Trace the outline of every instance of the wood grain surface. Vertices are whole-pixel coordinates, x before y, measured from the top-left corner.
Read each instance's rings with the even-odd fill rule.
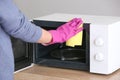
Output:
[[[86,71],[76,70],[64,69],[49,67],[42,66],[36,65],[34,65],[34,66],[25,70],[21,71],[17,73],[15,73],[14,78],[14,80],[120,80],[120,70],[118,70],[115,72],[109,75],[94,74]]]

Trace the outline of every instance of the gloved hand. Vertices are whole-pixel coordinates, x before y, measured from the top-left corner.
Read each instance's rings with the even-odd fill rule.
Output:
[[[51,33],[52,37],[52,41],[49,43],[47,44],[61,43],[62,43],[66,41],[70,38],[75,35],[79,32],[83,30],[84,29],[80,27],[79,29],[79,27],[82,23],[83,25],[83,22],[81,18],[75,18],[70,21],[57,28],[56,30],[50,30],[49,32]]]

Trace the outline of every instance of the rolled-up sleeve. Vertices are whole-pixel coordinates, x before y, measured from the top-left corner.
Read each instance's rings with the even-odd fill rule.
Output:
[[[0,0],[1,1],[0,4],[0,23],[2,27],[6,32],[12,36],[23,40],[27,42],[37,42],[39,38],[40,38],[42,33],[42,29],[39,27],[31,23],[22,13],[16,6],[13,2],[12,0],[2,0],[2,1]]]

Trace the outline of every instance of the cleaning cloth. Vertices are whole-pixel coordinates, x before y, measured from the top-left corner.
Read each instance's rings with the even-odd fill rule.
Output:
[[[83,31],[80,32],[76,34],[76,35],[72,37],[68,40],[66,42],[66,46],[74,47],[77,46],[82,46],[82,41],[83,35]],[[79,28],[83,27],[83,23],[82,23]]]

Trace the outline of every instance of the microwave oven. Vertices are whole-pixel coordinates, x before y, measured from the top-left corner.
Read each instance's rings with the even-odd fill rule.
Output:
[[[34,18],[32,22],[36,25],[41,27],[47,30],[54,29],[67,22],[73,18],[82,18],[84,23],[83,24],[83,29],[84,27],[82,38],[82,44],[81,46],[69,47],[64,44],[66,43],[59,44],[61,43],[53,44],[48,46],[44,46],[40,44],[33,44],[33,63],[43,66],[56,67],[61,68],[65,68],[79,70],[85,70],[91,73],[106,74],[110,74],[119,69],[120,67],[120,36],[119,38],[120,30],[120,17],[104,16],[83,15],[73,14],[68,14],[56,13],[54,14],[53,14],[37,18]]]

